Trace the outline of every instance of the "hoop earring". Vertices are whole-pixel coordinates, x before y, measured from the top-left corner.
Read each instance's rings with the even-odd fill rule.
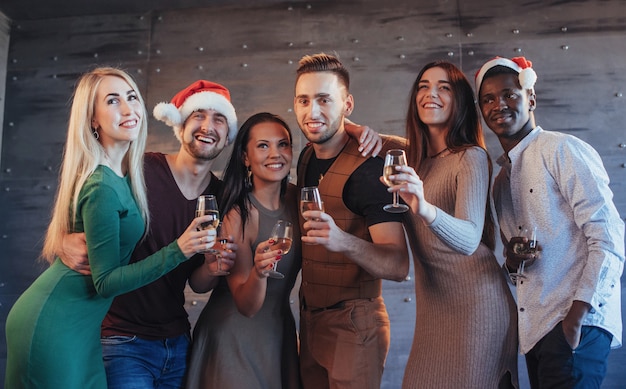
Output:
[[[100,136],[97,130],[93,128],[92,129],[92,133],[95,139],[98,140]]]

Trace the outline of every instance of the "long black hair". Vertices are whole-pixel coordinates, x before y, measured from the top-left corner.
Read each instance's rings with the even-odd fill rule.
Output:
[[[236,209],[239,213],[241,218],[243,231],[248,218],[251,204],[247,194],[252,190],[252,180],[249,181],[251,185],[246,184],[248,177],[248,169],[244,163],[246,150],[250,136],[250,132],[254,126],[262,123],[271,122],[276,123],[285,128],[289,135],[289,141],[292,145],[292,133],[288,125],[280,116],[266,112],[262,112],[253,115],[246,120],[240,128],[235,139],[231,156],[224,172],[223,179],[224,183],[220,209],[221,215],[225,215],[232,209]],[[287,175],[281,182],[281,197],[285,194],[289,179]]]

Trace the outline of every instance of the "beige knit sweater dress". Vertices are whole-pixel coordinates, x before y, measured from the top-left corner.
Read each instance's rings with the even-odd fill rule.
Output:
[[[509,371],[514,385],[517,386],[517,328],[515,303],[501,268],[492,251],[480,241],[484,224],[485,207],[488,194],[488,157],[485,151],[476,146],[463,151],[424,161],[417,172],[424,183],[425,199],[438,208],[435,221],[428,227],[418,218],[413,216],[411,221],[414,232],[411,247],[414,257],[416,296],[416,319],[414,337],[403,380],[403,388],[497,388],[501,378]]]

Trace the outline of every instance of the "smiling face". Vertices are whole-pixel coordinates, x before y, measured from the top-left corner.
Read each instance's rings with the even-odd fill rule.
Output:
[[[416,103],[419,117],[423,123],[427,125],[431,130],[435,128],[444,129],[448,129],[453,107],[453,95],[449,78],[445,70],[440,67],[432,67],[424,72],[418,83],[418,90],[415,103]]]
[[[250,129],[248,141],[244,154],[244,164],[252,170],[254,188],[265,183],[280,183],[289,173],[293,157],[292,148],[289,133],[285,127],[273,121],[259,123],[255,125]]]
[[[93,128],[98,131],[101,144],[106,147],[118,142],[128,143],[136,139],[140,130],[140,121],[143,111],[141,103],[135,90],[122,78],[115,76],[104,76],[98,85],[96,93],[94,115],[91,123]]]
[[[311,72],[300,75],[297,81],[295,89],[294,108],[297,121],[305,137],[312,143],[323,144],[332,138],[343,126],[343,120],[345,116],[349,116],[353,108],[353,99],[337,76],[330,72]]]
[[[536,102],[534,94],[530,91],[525,90],[520,86],[517,74],[502,73],[485,78],[481,85],[479,93],[479,106],[486,124],[498,137],[505,150],[508,151],[534,128],[534,122],[532,115]]]
[[[193,112],[186,120],[183,125],[182,134],[182,142],[184,150],[194,158],[204,160],[212,160],[217,157],[227,144],[228,130],[228,124],[225,116],[213,110],[203,110],[202,109]]]

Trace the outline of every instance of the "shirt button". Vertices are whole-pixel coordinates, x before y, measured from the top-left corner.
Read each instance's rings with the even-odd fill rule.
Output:
[[[520,312],[524,312],[526,310],[522,307],[518,310],[520,310]]]

